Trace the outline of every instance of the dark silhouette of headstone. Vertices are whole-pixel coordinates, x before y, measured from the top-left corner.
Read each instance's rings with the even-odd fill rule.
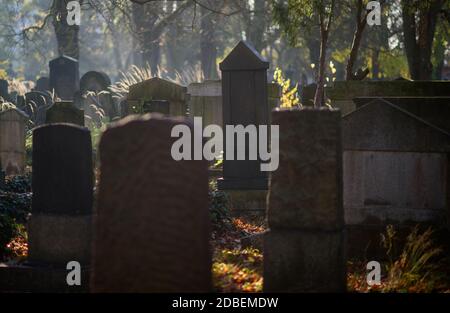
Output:
[[[112,96],[108,89],[111,84],[111,80],[106,73],[95,71],[90,71],[83,75],[80,81],[80,89],[81,95],[85,97],[89,100],[90,96],[88,96],[89,91],[97,94],[90,97],[95,97],[95,101],[105,110],[106,114],[112,118],[118,114],[117,110],[116,110]]]
[[[8,88],[9,88],[9,84],[7,80],[1,79],[0,80],[0,97],[4,99],[3,100],[7,102],[10,101],[9,93]]]
[[[107,74],[102,72],[92,71],[90,71],[85,74],[84,74],[80,80],[80,89],[83,93],[89,91],[100,91],[107,90],[110,85],[111,85],[111,81]]]
[[[49,62],[50,72],[50,90],[55,92],[57,97],[63,100],[73,100],[74,93],[79,89],[79,65],[78,60],[67,56],[63,55]]]
[[[241,41],[231,52],[220,65],[222,76],[223,118],[224,128],[227,125],[241,125],[245,126],[252,125],[256,126],[269,124],[269,115],[267,91],[267,70],[270,64],[262,58],[252,47]],[[226,190],[237,190],[241,189],[254,190],[266,190],[268,182],[267,172],[262,172],[260,168],[261,160],[248,160],[248,142],[247,140],[246,151],[246,160],[232,160],[227,160],[224,157],[223,168],[223,179],[218,181],[219,189]],[[237,151],[237,145],[235,139],[235,151]],[[224,155],[226,155],[226,149],[224,146]],[[224,142],[227,142],[226,136]]]
[[[64,101],[60,102],[57,102],[51,107],[47,110],[46,115],[46,124],[57,123],[68,123],[78,125],[83,127],[85,122],[84,119],[84,110],[76,108],[72,102],[68,101]]]
[[[100,143],[101,173],[98,201],[96,208],[94,226],[95,238],[92,263],[91,292],[207,292],[211,290],[211,258],[209,246],[210,230],[210,222],[208,208],[208,177],[206,161],[175,161],[171,155],[171,148],[176,139],[171,137],[172,128],[181,123],[192,128],[184,119],[163,118],[161,114],[149,114],[138,117],[130,117],[123,119],[105,131]]]
[[[54,125],[45,125],[34,130],[33,135],[33,213],[74,215],[91,214],[92,200],[92,159],[90,134],[88,129],[72,125],[56,124]]]
[[[50,81],[48,77],[41,77],[36,81],[36,85],[34,89],[37,91],[49,91],[50,89]]]

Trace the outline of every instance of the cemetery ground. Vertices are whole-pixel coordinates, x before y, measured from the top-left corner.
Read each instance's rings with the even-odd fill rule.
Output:
[[[434,232],[430,229],[416,228],[411,232],[405,244],[401,246],[396,246],[397,236],[393,227],[388,227],[385,233],[380,234],[380,243],[386,250],[386,264],[383,268],[381,285],[368,286],[366,278],[367,274],[366,265],[368,260],[354,259],[347,261],[347,291],[352,292],[405,292],[414,293],[433,292],[450,293],[450,260],[442,254],[443,250],[448,249],[448,243],[439,236],[439,232]],[[262,239],[257,236],[266,231],[267,225],[263,214],[254,213],[236,214],[232,212],[227,194],[217,189],[216,179],[210,179],[210,214],[213,227],[210,240],[213,257],[212,273],[214,292],[262,292],[263,280],[263,264]],[[8,176],[4,187],[0,192],[0,262],[20,264],[26,260],[28,251],[26,226],[27,216],[31,210],[31,168],[28,165],[25,176]]]

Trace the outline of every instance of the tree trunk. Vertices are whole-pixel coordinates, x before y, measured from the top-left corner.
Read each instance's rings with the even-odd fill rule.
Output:
[[[325,19],[325,12],[320,12],[319,16],[321,40],[320,55],[319,68],[316,93],[314,100],[314,107],[317,108],[321,107],[324,103],[324,82],[327,46],[328,38],[331,26],[335,5],[335,0],[332,0],[328,14],[327,22]]]
[[[201,67],[204,79],[209,80],[218,78],[217,65],[216,67],[217,51],[217,46],[215,40],[215,22],[216,14],[204,7],[201,7],[201,16],[200,45],[200,49]],[[207,3],[208,9],[213,4],[209,2]]]
[[[247,24],[247,31],[249,40],[254,47],[260,54],[265,47],[264,39],[264,35],[266,31],[267,26],[267,22],[266,17],[268,8],[266,0],[258,0],[254,2],[254,13],[249,15],[252,17],[247,18],[248,23]]]
[[[314,105],[317,109],[317,107],[321,107],[324,103],[324,87],[326,60],[326,55],[328,35],[328,32],[324,30],[321,30],[321,42],[320,49],[319,68],[318,72],[317,87],[314,101]]]
[[[57,41],[59,55],[64,55],[79,59],[79,26],[76,25],[70,26],[67,23],[67,19],[68,13],[67,8],[67,4],[70,0],[54,0],[52,7],[53,21],[53,25]],[[79,1],[81,3],[83,2]]]
[[[432,79],[433,69],[431,58],[434,38],[438,16],[440,10],[444,4],[444,0],[426,0],[418,8],[412,0],[401,0],[405,49],[408,62],[411,78],[415,80],[428,80]]]
[[[347,63],[346,70],[346,80],[355,80],[354,70],[354,66],[357,60],[358,54],[359,49],[362,37],[367,21],[367,16],[365,12],[361,21],[361,17],[363,10],[363,0],[358,0],[357,12],[356,21],[356,28],[352,44],[350,55]]]

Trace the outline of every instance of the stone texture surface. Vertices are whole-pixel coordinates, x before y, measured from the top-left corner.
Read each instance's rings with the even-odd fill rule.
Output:
[[[209,245],[210,231],[210,221],[208,207],[208,180],[207,163],[203,161],[174,161],[171,155],[171,146],[176,139],[170,136],[172,127],[186,120],[165,118],[157,114],[149,114],[139,117],[129,117],[122,120],[105,132],[100,144],[101,172],[98,203],[94,223],[95,227],[93,261],[92,291],[97,292],[208,292],[211,287],[211,257]]]
[[[345,292],[346,288],[346,263],[344,243],[345,237],[343,232],[324,232],[320,231],[316,232],[295,230],[277,230],[275,231],[271,230],[265,234],[264,243],[264,292]]]
[[[166,100],[170,103],[169,116],[186,116],[187,112],[187,103],[188,99],[187,92],[187,88],[169,81],[156,77],[131,86],[127,99],[128,108],[124,111],[128,112],[127,114],[135,113],[142,114],[142,107],[144,103],[153,100]]]
[[[93,189],[92,150],[90,133],[88,129],[73,125],[65,124],[51,124],[36,128],[33,133],[33,161],[32,184],[33,195],[32,204],[32,213],[54,214],[61,215],[86,215],[92,213]]]
[[[90,215],[82,216],[52,215],[33,213],[28,223],[29,241],[29,250],[28,263],[47,264],[59,265],[63,268],[69,261],[77,261],[81,264],[89,264],[91,248],[90,244],[92,236],[91,233],[92,219]]]
[[[364,106],[343,117],[342,129],[343,135],[343,146],[344,150],[400,151],[417,152],[445,152],[450,151],[450,134],[430,123],[405,110],[382,99],[377,99]]]
[[[344,203],[346,224],[358,224],[363,223],[367,220],[375,221],[395,224],[399,223],[432,221],[443,215],[446,209],[447,177],[448,158],[446,154],[431,153],[374,151],[344,151]]]
[[[25,128],[28,118],[21,111],[13,109],[0,112],[0,165],[6,175],[19,175],[24,173],[26,153],[25,150]]]
[[[382,99],[391,103],[442,129],[450,134],[450,96],[445,97],[382,97]],[[373,97],[361,97],[353,99],[353,101],[356,105],[356,110],[364,105],[376,99]]]
[[[273,112],[273,124],[280,126],[279,154],[280,162],[278,170],[271,174],[270,189],[268,200],[268,220],[270,228],[295,228],[333,230],[342,229],[344,225],[342,203],[342,165],[340,115],[340,111],[326,109],[318,110],[306,108],[308,109],[290,111],[286,110]]]
[[[47,110],[46,115],[46,124],[57,123],[68,123],[83,126],[85,125],[84,110],[76,108],[73,102],[66,101],[61,102],[57,102],[51,107]]]

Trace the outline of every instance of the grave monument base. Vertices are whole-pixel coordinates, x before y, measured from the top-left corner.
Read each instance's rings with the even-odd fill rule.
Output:
[[[228,197],[232,213],[239,213],[246,212],[259,213],[264,214],[266,209],[266,203],[267,191],[261,190],[226,190],[225,192]]]

